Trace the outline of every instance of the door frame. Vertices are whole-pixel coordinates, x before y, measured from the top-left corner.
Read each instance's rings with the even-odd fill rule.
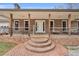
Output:
[[[67,20],[63,20],[61,22],[62,31],[65,32],[67,31],[65,31],[63,31],[63,22],[65,21],[66,23],[66,30],[67,30]]]
[[[45,25],[46,24],[45,21],[46,20],[40,20],[40,21],[43,21],[44,22],[44,30],[45,31],[41,32],[36,31],[36,23],[38,20],[35,20],[35,33],[45,33],[46,32],[45,29],[46,26]],[[42,26],[43,26],[43,25],[42,24]]]

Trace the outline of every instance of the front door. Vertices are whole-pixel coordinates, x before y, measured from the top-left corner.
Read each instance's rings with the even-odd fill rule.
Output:
[[[35,21],[36,29],[36,33],[45,33],[45,20],[37,20]]]

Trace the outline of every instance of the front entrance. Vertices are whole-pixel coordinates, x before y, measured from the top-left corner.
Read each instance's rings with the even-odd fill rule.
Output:
[[[37,33],[45,33],[45,20],[35,20],[36,32]]]

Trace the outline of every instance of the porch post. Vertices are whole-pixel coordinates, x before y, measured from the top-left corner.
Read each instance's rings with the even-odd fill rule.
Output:
[[[28,14],[29,26],[28,36],[30,37],[30,14]]]
[[[71,14],[69,14],[68,17],[68,34],[71,35]]]
[[[23,25],[23,19],[22,18],[18,21],[20,21],[20,25],[19,30],[20,28],[20,33],[23,34],[23,28],[24,30]]]
[[[13,27],[12,29],[13,25],[13,14],[10,14],[10,36],[14,35],[13,34]]]
[[[50,19],[51,15],[50,13],[48,16],[49,27],[48,25],[48,27],[49,31],[48,29],[49,33],[49,39],[50,37],[50,23],[51,17]]]

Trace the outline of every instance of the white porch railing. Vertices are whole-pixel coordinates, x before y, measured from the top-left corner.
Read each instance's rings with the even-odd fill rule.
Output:
[[[52,33],[56,32],[59,33],[63,33],[61,32],[65,33],[63,32],[68,32],[69,28],[67,27],[62,28],[64,27],[50,27],[50,32]],[[28,34],[29,32],[29,27],[24,27],[26,28],[22,27],[18,27],[18,30],[15,29],[15,27],[12,28],[13,32],[21,33],[19,32],[26,33]],[[4,29],[4,27],[0,27],[0,33],[9,33],[10,29],[9,31],[10,28],[9,27],[5,27]],[[71,27],[71,32],[74,33],[79,33],[79,28],[73,27]],[[30,33],[33,34],[35,34],[36,30],[36,27],[34,25],[32,29],[30,29]],[[47,27],[47,29],[48,29],[48,28]]]

